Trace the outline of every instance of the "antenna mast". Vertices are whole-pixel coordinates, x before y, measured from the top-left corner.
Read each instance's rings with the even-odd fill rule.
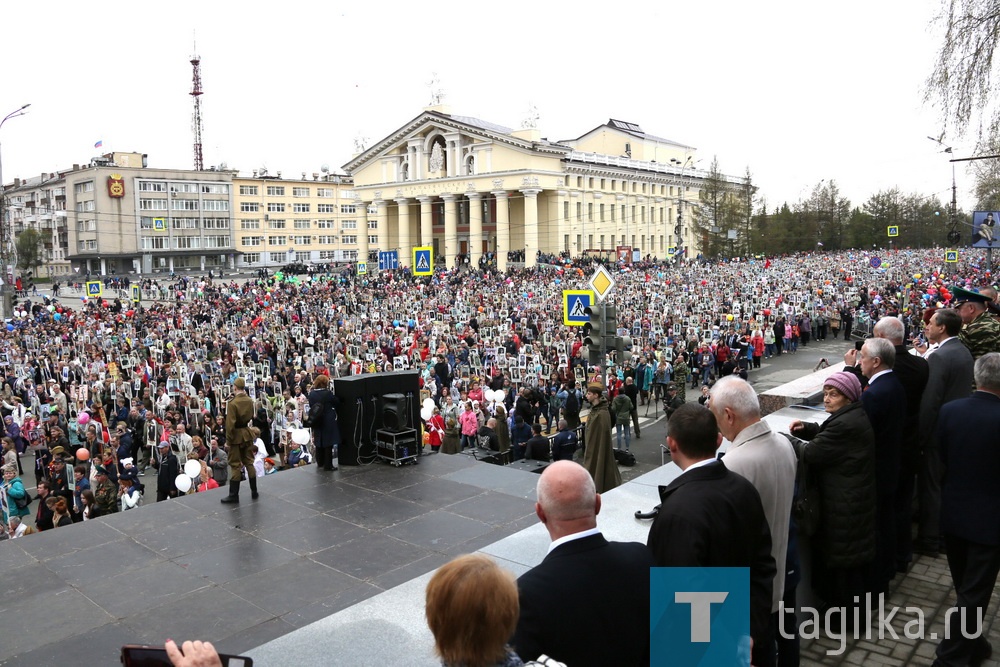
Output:
[[[201,110],[200,97],[203,93],[202,87],[200,67],[200,57],[197,53],[196,42],[195,44],[195,55],[192,55],[190,62],[192,66],[193,77],[192,82],[192,90],[190,94],[193,98],[193,104],[192,127],[194,139],[193,149],[194,161],[194,169],[200,171],[204,169],[202,146],[202,115]]]

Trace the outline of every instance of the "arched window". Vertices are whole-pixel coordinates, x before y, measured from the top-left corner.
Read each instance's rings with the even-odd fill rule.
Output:
[[[409,173],[409,166],[408,162],[403,162],[401,166],[400,173],[400,181],[406,181],[410,180]]]

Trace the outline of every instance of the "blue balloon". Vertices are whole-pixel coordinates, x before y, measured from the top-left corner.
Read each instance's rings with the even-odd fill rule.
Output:
[[[7,330],[9,331],[13,331],[14,329],[15,328],[13,324],[9,323],[7,325]]]
[[[561,279],[558,279],[558,278],[554,280],[555,285],[556,284],[561,284]]]
[[[54,315],[54,319],[57,321],[61,321],[62,317],[62,314],[60,313],[55,313]]]
[[[393,326],[395,327],[397,327],[401,324],[400,323],[398,319],[394,319],[393,322]]]

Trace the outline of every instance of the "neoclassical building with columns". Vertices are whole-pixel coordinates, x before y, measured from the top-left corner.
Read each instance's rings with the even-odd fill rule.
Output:
[[[474,118],[454,115],[441,104],[431,106],[397,130],[358,153],[343,168],[354,180],[354,198],[369,210],[369,235],[359,234],[358,257],[365,257],[374,251],[398,250],[401,264],[409,265],[413,246],[431,246],[450,268],[463,256],[475,267],[484,253],[495,252],[498,269],[506,270],[508,251],[523,251],[525,265],[534,266],[538,250],[545,254],[611,252],[622,246],[637,249],[641,256],[669,257],[679,245],[691,256],[698,252],[690,218],[708,172],[696,168],[695,148],[645,133],[637,124],[612,119],[575,139],[554,141],[542,137],[532,118],[517,130]]]

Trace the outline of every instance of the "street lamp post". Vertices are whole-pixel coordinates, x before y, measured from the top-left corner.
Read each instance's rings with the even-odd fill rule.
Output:
[[[14,242],[9,223],[7,211],[2,172],[2,150],[0,150],[0,266],[2,266],[3,280],[0,286],[0,317],[4,318],[9,317],[12,312],[13,293],[12,292],[13,268],[10,264]],[[9,113],[0,122],[0,129],[7,120],[25,114],[30,102]]]

